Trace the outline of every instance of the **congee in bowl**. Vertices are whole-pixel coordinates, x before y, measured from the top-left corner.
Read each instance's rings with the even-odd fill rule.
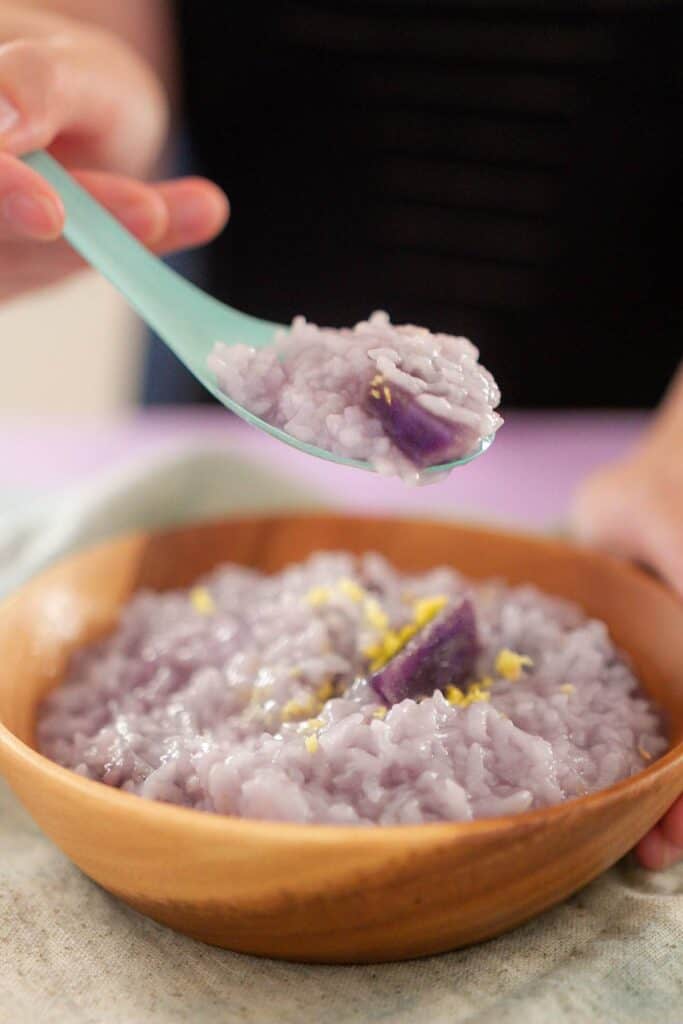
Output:
[[[378,312],[351,328],[320,327],[296,316],[290,330],[277,332],[275,345],[260,349],[217,342],[208,361],[221,390],[244,407],[298,440],[353,460],[366,460],[379,474],[398,475],[410,483],[421,479],[424,469],[473,455],[499,428],[503,420],[496,411],[501,395],[492,374],[479,361],[479,351],[469,340],[411,325],[393,325],[386,313]],[[425,481],[438,479],[439,474],[430,474]]]
[[[431,954],[501,934],[570,895],[617,861],[655,824],[680,794],[683,775],[683,604],[661,584],[626,563],[555,540],[451,523],[390,518],[292,514],[246,517],[112,539],[51,567],[0,605],[0,771],[38,825],[87,876],[140,912],[194,937],[240,952],[318,962],[374,962]],[[667,752],[660,721],[655,704],[666,717]],[[502,806],[522,812],[489,817]]]
[[[304,823],[368,826],[473,820],[541,808],[602,789],[641,770],[667,749],[661,714],[641,689],[627,658],[616,649],[605,625],[569,602],[528,585],[509,586],[498,580],[470,582],[451,567],[401,573],[382,555],[322,551],[272,574],[224,563],[189,589],[134,594],[111,635],[73,655],[64,683],[44,699],[38,715],[38,747],[46,756],[86,777],[155,800],[238,817]]]

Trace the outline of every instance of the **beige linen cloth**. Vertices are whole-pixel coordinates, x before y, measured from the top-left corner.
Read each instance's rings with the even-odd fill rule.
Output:
[[[410,963],[354,967],[320,967],[262,960],[212,948],[171,932],[132,911],[84,877],[38,830],[0,781],[0,1024],[409,1024],[683,1024],[683,867],[654,876],[625,861],[563,904],[506,936],[465,950]],[[234,509],[236,492],[243,507],[316,505],[316,498],[215,451],[170,457],[158,465],[121,474],[26,516],[0,524],[0,590],[5,590],[59,553],[111,530]]]

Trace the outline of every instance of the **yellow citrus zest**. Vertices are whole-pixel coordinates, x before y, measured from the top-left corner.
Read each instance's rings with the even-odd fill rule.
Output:
[[[313,607],[318,607],[328,602],[330,598],[330,591],[328,587],[322,586],[317,586],[310,589],[307,594],[306,597],[307,602]]]
[[[433,619],[447,604],[448,598],[443,595],[434,595],[436,596],[422,598],[415,601],[413,606],[414,614],[414,620],[420,628]]]
[[[312,733],[323,727],[324,723],[323,719],[315,717],[317,718],[311,718],[301,723],[297,729],[301,732],[305,732]]]
[[[190,592],[190,600],[194,608],[199,614],[206,615],[210,615],[214,613],[216,609],[213,599],[206,587],[200,586],[195,586]]]
[[[282,708],[281,715],[282,720],[286,722],[299,720],[310,717],[317,709],[317,704],[312,694],[308,699],[300,701],[293,700],[287,701]]]
[[[487,688],[491,685],[487,677],[480,682],[474,682],[469,685],[466,693],[458,687],[453,685],[446,687],[445,695],[447,700],[450,705],[465,708],[474,703],[490,701],[491,695]]]
[[[387,629],[389,624],[388,616],[382,609],[376,598],[372,597],[367,597],[364,606],[364,610],[366,619],[371,626],[379,631],[383,631]]]
[[[365,598],[365,592],[361,586],[355,581],[349,578],[343,578],[338,581],[337,586],[340,592],[354,601],[359,603]]]
[[[523,667],[532,667],[533,663],[531,658],[506,648],[503,648],[497,655],[495,663],[495,671],[506,680],[514,682],[521,678]]]
[[[319,701],[324,703],[334,695],[335,690],[333,682],[328,679],[319,686],[316,691],[316,696]]]

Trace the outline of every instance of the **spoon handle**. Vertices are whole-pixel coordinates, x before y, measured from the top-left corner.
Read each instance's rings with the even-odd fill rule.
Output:
[[[194,373],[204,373],[207,348],[213,341],[226,336],[226,328],[250,340],[260,322],[219,302],[183,278],[152,254],[127,231],[55,160],[46,152],[38,151],[22,157],[24,161],[50,183],[62,199],[66,214],[64,236],[73,248],[89,263],[105,276],[149,325],[162,337]]]

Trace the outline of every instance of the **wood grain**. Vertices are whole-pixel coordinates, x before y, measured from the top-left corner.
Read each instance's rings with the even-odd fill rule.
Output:
[[[245,952],[317,962],[367,962],[406,958],[445,950],[502,933],[570,894],[620,858],[683,791],[683,605],[658,582],[620,562],[550,540],[447,524],[339,516],[289,516],[243,519],[117,539],[68,560],[43,574],[0,607],[0,769],[36,821],[84,872],[137,909],[163,923],[208,942]],[[502,576],[513,582],[530,580],[549,591],[567,596],[607,622],[617,642],[630,652],[647,689],[669,713],[672,749],[646,771],[603,792],[542,811],[479,822],[361,829],[245,821],[186,810],[144,800],[84,779],[49,762],[31,748],[35,707],[44,693],[59,682],[71,652],[113,626],[121,607],[135,588],[184,586],[224,559],[272,571],[319,548],[381,551],[402,569],[417,570],[448,563],[474,577]]]

